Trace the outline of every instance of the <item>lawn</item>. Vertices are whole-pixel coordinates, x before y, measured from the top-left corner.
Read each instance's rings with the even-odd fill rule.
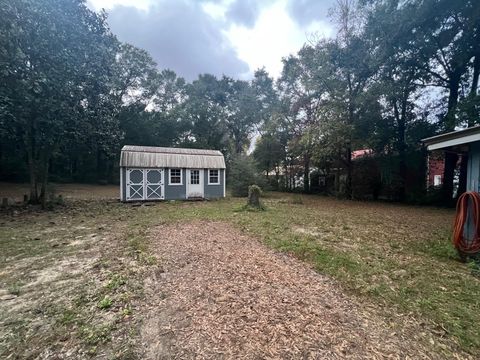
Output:
[[[380,314],[391,324],[392,334],[410,325],[419,330],[418,337],[440,357],[448,357],[458,349],[461,357],[480,357],[480,339],[477,332],[480,319],[480,280],[468,265],[459,262],[450,241],[453,210],[425,208],[382,203],[342,201],[324,197],[271,193],[264,199],[266,211],[248,211],[243,208],[245,200],[229,198],[210,202],[165,202],[142,207],[119,203],[113,199],[93,200],[89,188],[83,192],[66,193],[66,204],[49,212],[22,210],[5,212],[0,215],[0,260],[3,265],[0,271],[0,357],[12,354],[22,357],[46,356],[58,353],[69,353],[79,357],[92,355],[122,358],[136,357],[145,300],[143,279],[150,273],[161,271],[162,259],[157,259],[149,241],[149,229],[168,224],[207,220],[223,221],[231,224],[244,233],[257,238],[270,247],[289,254],[304,261],[320,272],[333,278],[343,290],[362,303],[365,308]],[[106,194],[113,194],[114,188],[104,187]]]

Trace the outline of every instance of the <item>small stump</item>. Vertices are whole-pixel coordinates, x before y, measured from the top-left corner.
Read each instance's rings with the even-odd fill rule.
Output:
[[[261,191],[260,187],[256,185],[250,185],[248,191],[248,206],[254,207],[259,209],[262,208],[260,201]]]

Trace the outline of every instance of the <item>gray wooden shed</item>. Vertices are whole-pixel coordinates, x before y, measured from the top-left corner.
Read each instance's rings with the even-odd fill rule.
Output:
[[[209,199],[225,197],[225,162],[223,154],[216,150],[135,146],[126,145],[121,149],[120,166],[120,201],[140,201],[163,200],[194,199],[202,198]]]

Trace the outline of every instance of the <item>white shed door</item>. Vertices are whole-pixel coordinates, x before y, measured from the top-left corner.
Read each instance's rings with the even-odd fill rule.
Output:
[[[145,169],[145,195],[147,200],[155,200],[164,199],[164,191],[163,187],[164,181],[164,173],[163,169]]]
[[[188,169],[186,174],[187,180],[187,198],[204,197],[204,176],[203,169]]]
[[[144,200],[144,169],[127,169],[126,184],[127,188],[126,189],[126,194],[127,200]]]
[[[164,199],[164,174],[163,169],[136,169],[132,168],[127,170],[126,175],[126,201],[151,200],[157,200]]]

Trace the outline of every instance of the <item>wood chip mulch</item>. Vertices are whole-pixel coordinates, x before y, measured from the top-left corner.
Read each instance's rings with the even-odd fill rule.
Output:
[[[415,339],[395,332],[381,316],[367,312],[350,296],[344,293],[335,281],[314,271],[300,261],[270,249],[255,239],[244,235],[230,225],[217,222],[194,222],[186,224],[162,226],[154,229],[151,238],[161,268],[151,277],[145,280],[146,296],[150,299],[142,329],[143,357],[152,359],[175,358],[242,358],[246,359],[273,358],[337,359],[352,358],[379,358],[406,359],[439,358],[433,355]]]

